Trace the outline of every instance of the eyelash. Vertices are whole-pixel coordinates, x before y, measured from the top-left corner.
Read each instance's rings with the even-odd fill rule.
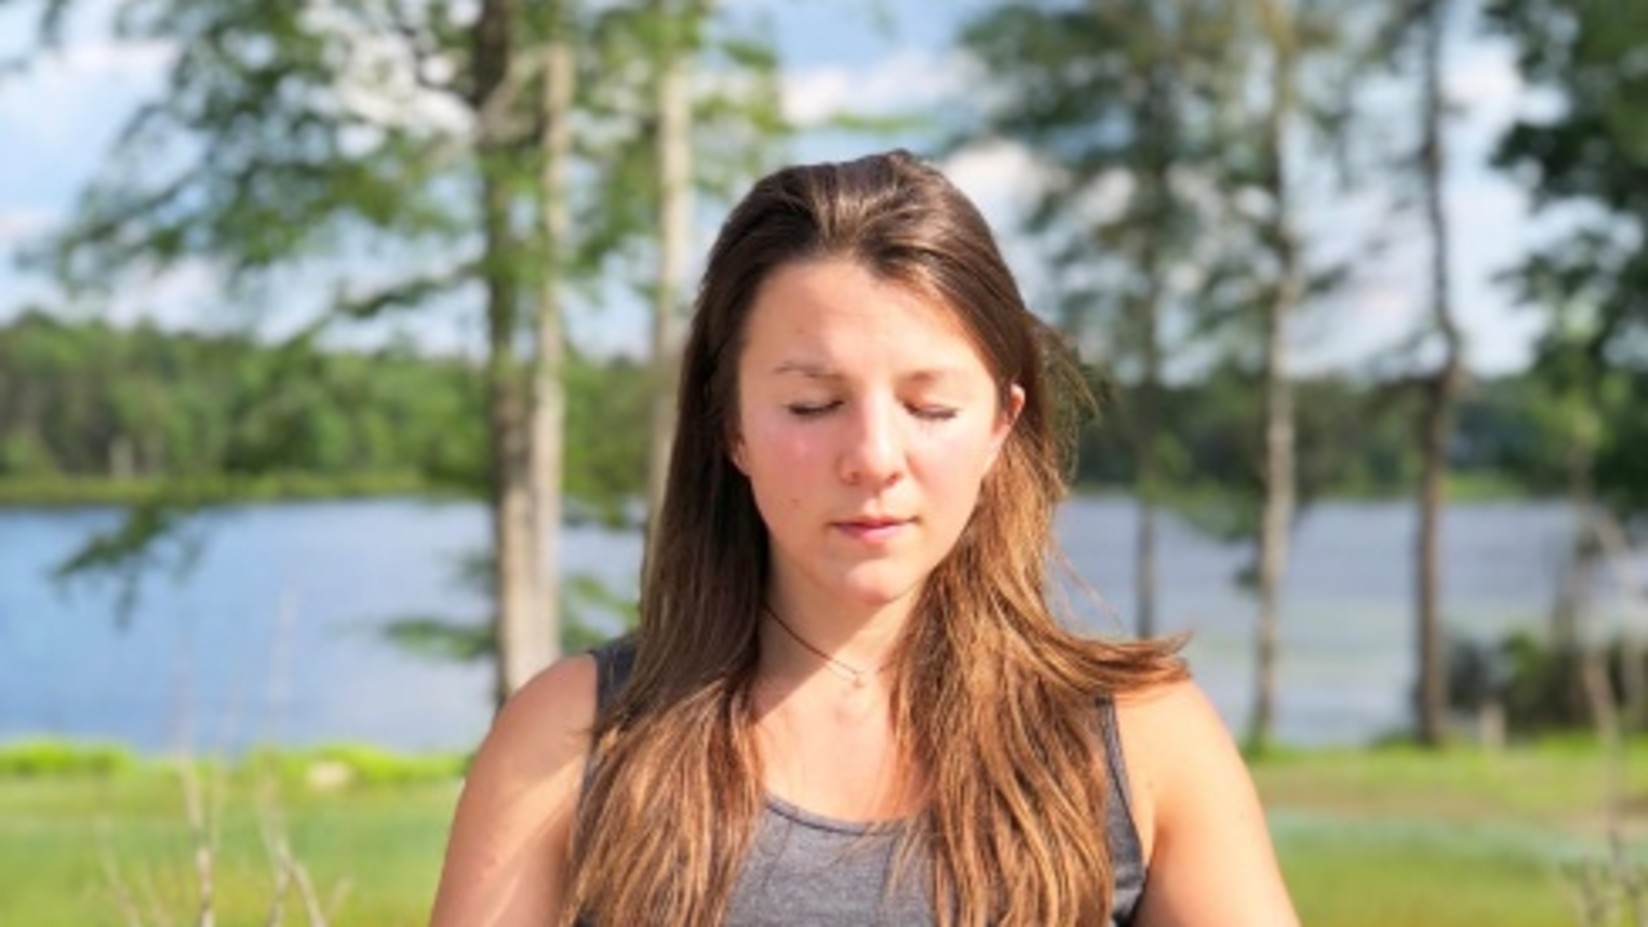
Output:
[[[912,415],[923,421],[934,422],[948,421],[956,417],[959,411],[953,408],[933,406],[928,407],[906,406]],[[842,404],[838,401],[820,405],[792,404],[785,407],[791,414],[800,419],[814,419],[833,411]]]

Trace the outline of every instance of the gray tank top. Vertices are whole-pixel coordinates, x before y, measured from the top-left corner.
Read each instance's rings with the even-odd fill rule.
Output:
[[[924,872],[894,873],[894,851],[903,826],[897,822],[870,824],[837,820],[809,812],[770,795],[758,823],[750,855],[740,871],[726,921],[727,927],[861,927],[866,924],[893,927],[923,927],[936,923]],[[1146,875],[1139,839],[1132,820],[1122,754],[1116,733],[1113,703],[1101,702],[1107,775],[1112,800],[1106,802],[1105,827],[1115,883],[1110,927],[1131,924]],[[597,710],[604,712],[628,679],[634,658],[633,642],[621,639],[591,651],[597,663]]]

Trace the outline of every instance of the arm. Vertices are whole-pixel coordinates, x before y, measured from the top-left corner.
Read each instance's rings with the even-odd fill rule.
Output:
[[[431,920],[431,927],[543,927],[562,903],[570,837],[595,710],[595,663],[588,655],[563,660],[538,675],[507,701],[471,765],[457,808]]]
[[[1194,683],[1182,682],[1118,701],[1118,720],[1148,872],[1137,920],[1140,927],[1195,927],[1214,924],[1238,927],[1294,927],[1298,922],[1281,876],[1252,781],[1223,723]]]

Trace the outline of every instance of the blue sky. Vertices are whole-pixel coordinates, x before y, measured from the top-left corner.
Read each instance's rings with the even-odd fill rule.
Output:
[[[156,92],[169,55],[165,47],[112,44],[91,24],[74,29],[64,51],[0,82],[0,263],[0,319],[32,300],[51,298],[47,282],[9,267],[18,247],[71,210],[75,193],[96,169],[122,120],[139,101]],[[983,2],[898,4],[859,0],[730,0],[735,15],[766,15],[775,25],[785,66],[786,108],[801,121],[815,121],[837,110],[892,113],[956,105],[971,88],[967,70],[948,46],[955,26]],[[1515,114],[1537,103],[1520,84],[1509,51],[1464,22],[1456,33],[1447,89],[1462,113],[1451,129],[1452,160],[1448,205],[1456,230],[1454,296],[1465,325],[1473,367],[1487,373],[1523,364],[1536,323],[1535,313],[1515,307],[1492,276],[1515,262],[1534,237],[1524,198],[1505,178],[1485,166],[1495,135]],[[1392,220],[1378,206],[1371,183],[1366,197],[1353,191],[1301,216],[1306,240],[1323,255],[1359,248],[1359,230],[1381,223],[1398,244],[1387,252],[1358,262],[1355,282],[1342,296],[1313,313],[1297,331],[1298,353],[1303,367],[1355,368],[1407,334],[1424,313],[1424,251],[1416,219]],[[998,228],[1011,261],[1033,295],[1045,282],[1030,250],[1011,231],[1035,188],[1031,154],[1010,144],[949,157],[944,166]],[[210,266],[189,263],[160,278],[128,286],[104,311],[120,322],[147,315],[173,325],[221,325],[247,321],[223,310]],[[399,324],[407,334],[439,348],[467,346],[478,336],[471,313],[459,306]],[[644,343],[644,322],[639,305],[619,305],[597,315],[579,336],[590,345],[623,349]],[[23,48],[32,27],[24,12],[36,4],[12,2],[0,9],[0,58]],[[798,158],[834,157],[858,147],[883,147],[886,141],[812,136],[794,146]],[[1378,93],[1399,118],[1407,104],[1394,87]],[[705,222],[698,249],[706,248],[714,221]],[[309,309],[292,308],[285,323],[294,325]],[[366,342],[384,336],[381,329],[355,333]]]

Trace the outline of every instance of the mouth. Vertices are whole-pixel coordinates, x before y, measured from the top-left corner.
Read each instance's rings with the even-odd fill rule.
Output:
[[[869,542],[884,542],[892,539],[913,523],[915,519],[902,519],[876,517],[847,520],[833,523],[834,528],[858,540]]]

